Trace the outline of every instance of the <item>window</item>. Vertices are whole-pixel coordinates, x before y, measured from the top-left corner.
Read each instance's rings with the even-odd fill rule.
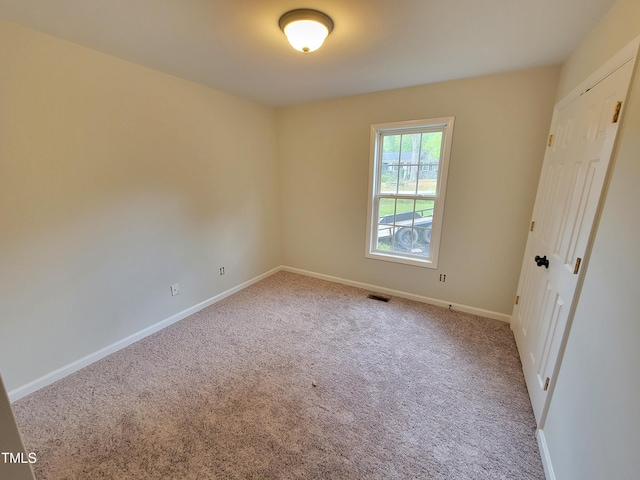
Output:
[[[435,119],[372,125],[371,138],[371,154],[366,257],[432,268],[437,268],[438,254],[443,217],[445,192],[454,121],[453,117]]]

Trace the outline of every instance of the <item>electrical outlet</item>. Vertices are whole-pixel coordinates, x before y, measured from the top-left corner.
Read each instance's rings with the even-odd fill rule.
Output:
[[[179,283],[178,285],[177,283],[170,286],[172,296],[175,296],[179,294]]]
[[[220,267],[220,275],[225,275],[225,267]]]
[[[445,281],[446,283],[446,274],[440,274],[440,278],[439,281],[444,283]]]

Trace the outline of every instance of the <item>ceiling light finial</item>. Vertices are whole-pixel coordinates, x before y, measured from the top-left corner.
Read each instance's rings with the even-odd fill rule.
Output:
[[[323,43],[326,38],[333,29],[334,25],[332,19],[322,12],[310,9],[294,9],[282,15],[279,20],[279,24],[280,28],[287,37],[290,44],[296,49],[304,53],[308,53],[317,50]]]

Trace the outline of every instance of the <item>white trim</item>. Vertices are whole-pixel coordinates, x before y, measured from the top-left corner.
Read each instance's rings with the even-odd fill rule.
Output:
[[[367,209],[367,230],[365,246],[365,257],[370,259],[386,261],[416,266],[425,268],[436,269],[438,265],[439,249],[444,213],[447,181],[452,145],[455,116],[377,124],[371,124],[370,142],[369,179]],[[380,137],[385,133],[403,134],[414,132],[425,132],[430,131],[439,131],[443,134],[440,157],[440,166],[435,195],[402,195],[382,194],[378,191],[382,169],[382,155]],[[433,200],[432,225],[428,260],[409,253],[404,254],[387,251],[381,251],[377,249],[377,243],[379,208],[379,197],[402,198],[413,200]]]
[[[537,429],[536,436],[539,448],[543,466],[546,480],[556,480],[556,477],[553,468],[544,432],[543,430]]]
[[[629,61],[634,60],[638,53],[640,46],[640,35],[630,42],[621,50],[600,67],[558,102],[555,107],[557,110],[561,110],[587,91],[602,81]]]
[[[283,267],[279,266],[234,287],[148,327],[99,350],[42,376],[22,386],[8,392],[9,400],[13,402],[23,397],[55,382],[101,359],[126,347],[183,319],[213,304],[218,302],[231,295],[280,271]]]
[[[510,315],[477,308],[469,306],[409,293],[384,287],[359,282],[304,270],[291,267],[283,266],[282,270],[345,285],[386,294],[419,302],[459,311],[497,320],[510,323],[512,319]]]
[[[621,129],[624,122],[624,115],[633,84],[640,47],[640,34],[598,69],[556,105],[556,112],[567,105],[576,98],[569,98],[575,94],[582,95],[581,89],[590,88],[596,85],[626,64],[631,62],[631,70],[624,98],[617,132],[613,140],[614,144],[611,150],[611,159],[602,189],[601,195],[593,223],[593,228],[586,247],[582,265],[566,323],[564,331],[561,335],[561,340],[551,378],[557,379],[561,369],[568,340],[585,277],[588,267],[590,256],[607,192],[610,176],[615,164],[617,153],[617,146]],[[552,380],[543,405],[538,424],[538,428],[544,428],[557,383]]]

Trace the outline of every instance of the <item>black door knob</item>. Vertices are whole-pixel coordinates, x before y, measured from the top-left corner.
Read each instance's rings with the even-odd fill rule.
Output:
[[[545,268],[549,268],[549,261],[546,256],[540,257],[541,256],[536,256],[535,259],[537,266],[545,266]]]

